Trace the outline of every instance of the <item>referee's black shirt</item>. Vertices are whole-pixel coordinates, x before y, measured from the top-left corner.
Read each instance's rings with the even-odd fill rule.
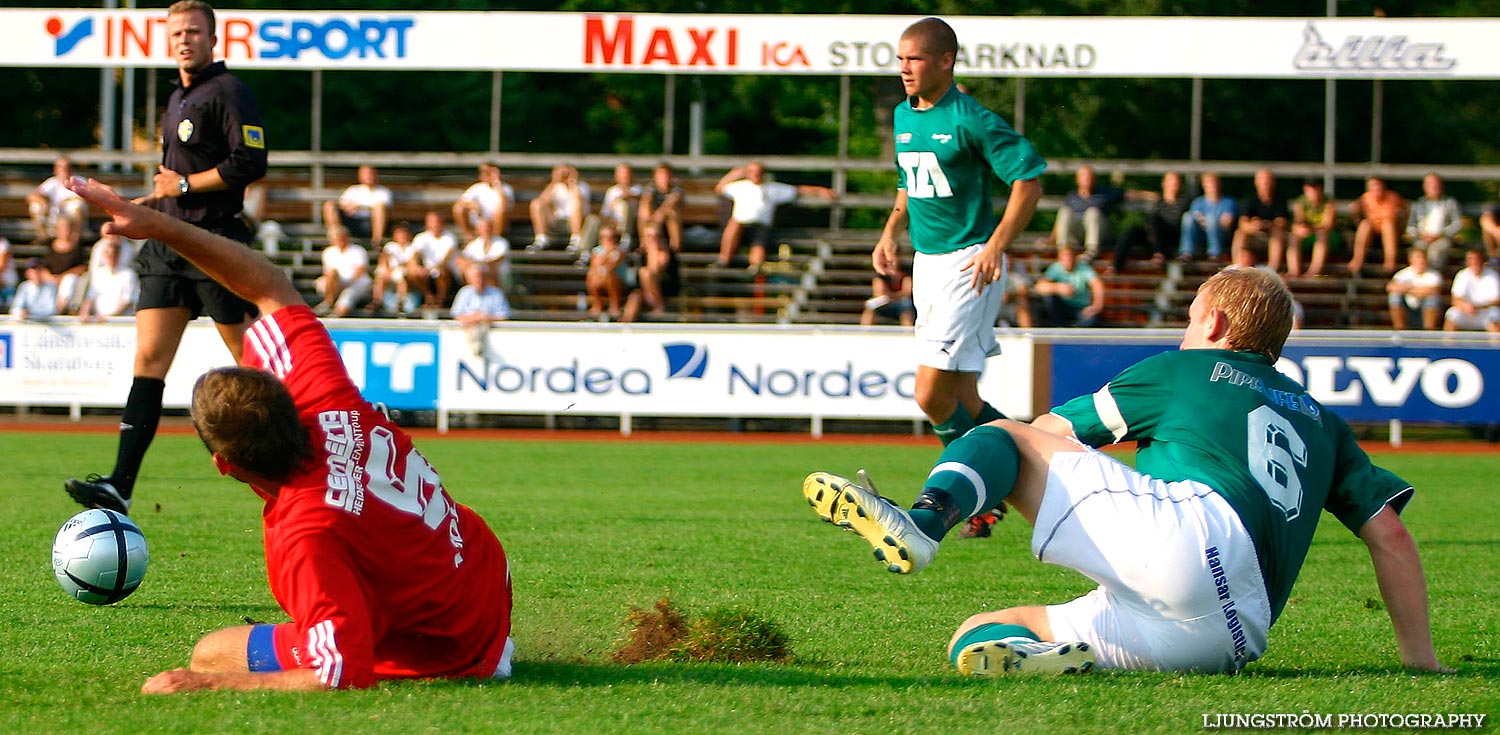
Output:
[[[191,86],[182,87],[180,81],[170,96],[162,121],[163,166],[184,175],[216,168],[227,185],[226,189],[157,200],[160,210],[189,223],[213,228],[236,216],[242,210],[244,188],[264,176],[267,169],[265,134],[257,102],[248,87],[227,71],[224,62],[214,62],[191,77]]]

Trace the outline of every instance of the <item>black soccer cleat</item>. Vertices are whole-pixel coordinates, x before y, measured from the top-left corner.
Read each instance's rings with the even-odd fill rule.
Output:
[[[131,504],[131,499],[117,489],[111,478],[90,473],[83,481],[72,477],[65,482],[65,489],[75,501],[87,508],[100,508],[114,511],[127,515]]]

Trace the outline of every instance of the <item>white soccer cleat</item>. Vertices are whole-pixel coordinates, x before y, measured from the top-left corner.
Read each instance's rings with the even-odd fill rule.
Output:
[[[840,476],[820,472],[809,475],[804,482],[804,496],[820,518],[859,535],[873,546],[875,558],[891,572],[905,574],[919,571],[930,563],[937,551],[938,543],[918,529],[907,512],[873,490],[873,484],[863,469],[857,476],[868,488]]]
[[[1041,674],[1074,674],[1090,672],[1095,666],[1095,656],[1088,642],[1037,642],[1014,639],[1007,641],[990,641],[967,645],[959,655],[956,664],[960,674],[968,676],[987,676]]]

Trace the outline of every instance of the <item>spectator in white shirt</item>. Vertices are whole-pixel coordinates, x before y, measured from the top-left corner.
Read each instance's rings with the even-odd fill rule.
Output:
[[[1465,255],[1465,268],[1455,275],[1451,290],[1452,304],[1446,313],[1444,331],[1471,330],[1486,330],[1490,332],[1500,332],[1500,273],[1486,265],[1483,252],[1479,250],[1469,250]]]
[[[436,210],[427,212],[425,219],[425,230],[414,237],[414,244],[420,256],[420,265],[425,272],[418,280],[424,299],[424,308],[430,311],[441,308],[446,302],[453,282],[451,262],[456,255],[457,241],[452,233],[446,231],[444,217]]]
[[[98,255],[98,264],[89,269],[87,292],[78,313],[81,321],[100,321],[108,317],[129,315],[134,312],[139,292],[139,280],[137,275],[121,258],[122,240],[115,236],[105,236],[94,245],[94,253]]]
[[[1413,317],[1420,319],[1421,329],[1437,330],[1441,313],[1442,277],[1438,271],[1429,268],[1429,258],[1426,250],[1419,246],[1408,248],[1407,256],[1409,265],[1395,273],[1387,286],[1389,312],[1395,329],[1406,330]]]
[[[621,246],[629,251],[634,244],[639,204],[643,188],[634,182],[633,170],[628,163],[619,163],[614,170],[614,184],[606,190],[602,201],[600,214],[604,224],[613,225],[621,234]]]
[[[419,284],[426,279],[426,272],[422,265],[420,251],[414,241],[410,226],[406,221],[400,221],[392,229],[392,240],[384,245],[377,259],[372,297],[366,313],[373,316],[383,312],[405,315],[417,309],[419,300],[411,288],[414,283]],[[394,286],[394,299],[387,302],[387,289]],[[416,291],[421,292],[420,285]]]
[[[368,252],[362,247],[351,243],[349,230],[336,224],[328,229],[329,245],[322,252],[323,275],[314,283],[316,290],[324,299],[315,309],[316,314],[337,317],[345,317],[354,309],[363,304],[371,297],[372,279],[369,273]]]
[[[65,184],[73,177],[72,163],[66,156],[55,160],[53,169],[54,175],[46,179],[33,191],[25,197],[38,242],[46,242],[59,219],[68,219],[73,226],[73,232],[82,232],[87,210],[86,204],[83,199],[68,189]]]
[[[378,173],[374,166],[365,165],[358,168],[357,183],[346,188],[337,199],[324,202],[323,215],[325,224],[331,226],[337,224],[344,226],[353,238],[368,239],[372,246],[379,246],[384,239],[392,196],[390,190],[378,183]]]
[[[580,181],[578,169],[569,165],[559,165],[553,168],[550,184],[529,205],[535,238],[528,251],[538,251],[546,248],[553,238],[568,240],[568,252],[578,252],[582,246],[580,242],[584,219],[589,215],[591,191],[586,182]]]
[[[1423,247],[1426,251],[1432,268],[1441,272],[1445,266],[1447,254],[1453,244],[1453,237],[1459,233],[1463,226],[1459,204],[1454,198],[1444,196],[1443,182],[1436,173],[1428,173],[1423,180],[1423,197],[1412,202],[1408,219],[1407,236],[1414,245]]]
[[[455,277],[465,280],[464,273],[468,264],[477,263],[486,268],[488,280],[503,290],[507,290],[511,281],[511,270],[509,260],[510,244],[506,238],[492,234],[489,222],[481,220],[476,229],[476,237],[467,244],[459,256],[452,261]]]
[[[510,211],[515,202],[514,188],[502,181],[500,167],[495,163],[480,164],[478,171],[479,181],[469,187],[454,204],[452,210],[455,222],[463,239],[467,241],[473,237],[478,221],[482,219],[490,221],[495,234],[503,235],[507,232]]]
[[[733,202],[732,212],[722,234],[720,253],[715,266],[728,268],[743,239],[749,240],[749,271],[758,273],[764,261],[777,205],[796,201],[800,195],[817,195],[831,201],[835,198],[835,192],[827,187],[807,185],[795,186],[767,180],[764,167],[759,161],[752,161],[747,166],[733,168],[716,184],[715,192]]]

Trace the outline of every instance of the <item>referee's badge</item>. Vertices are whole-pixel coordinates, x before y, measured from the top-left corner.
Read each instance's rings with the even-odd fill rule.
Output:
[[[188,142],[194,131],[194,125],[191,120],[186,118],[181,121],[177,127],[177,134],[180,141],[184,143]]]

